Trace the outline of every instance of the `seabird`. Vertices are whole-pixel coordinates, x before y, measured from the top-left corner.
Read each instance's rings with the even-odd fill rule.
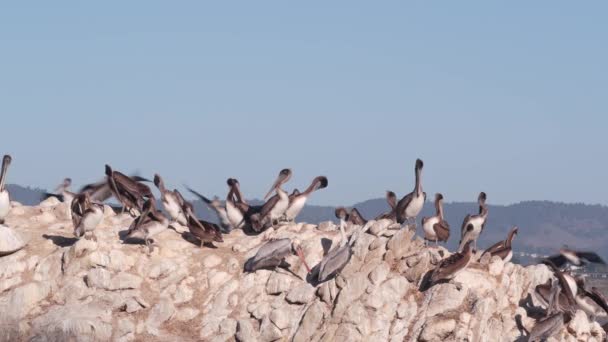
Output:
[[[154,174],[154,182],[155,186],[159,189],[161,196],[161,201],[165,210],[169,215],[173,223],[176,222],[185,227],[187,223],[184,213],[182,211],[179,198],[175,191],[171,191],[166,188],[163,180],[159,174]]]
[[[454,283],[459,291],[463,285],[459,283],[453,282],[454,277],[461,271],[466,268],[472,259],[473,251],[471,245],[472,241],[468,241],[464,246],[462,252],[457,252],[442,260],[438,266],[433,270],[430,279],[430,285],[432,286],[436,284],[440,281],[448,281]]]
[[[260,212],[251,216],[251,221],[252,227],[255,231],[259,232],[273,225],[278,223],[279,219],[283,216],[289,205],[289,195],[280,187],[284,184],[291,178],[292,172],[290,169],[282,169],[274,183],[264,198],[266,200],[272,193],[276,191],[276,194],[267,200],[261,208]]]
[[[559,304],[558,306],[560,294],[562,290],[560,285],[552,282],[548,302],[547,312],[544,318],[538,321],[532,329],[528,337],[528,341],[534,342],[535,341],[544,341],[561,331],[565,323],[570,322],[573,313],[560,311]]]
[[[227,195],[225,204],[226,208],[226,217],[233,229],[242,229],[245,225],[246,221],[245,216],[249,210],[249,206],[240,196],[239,184],[238,180],[230,177],[227,181],[230,190]]]
[[[389,219],[393,221],[396,221],[397,213],[396,215],[397,199],[396,194],[392,191],[388,190],[387,192],[386,190],[386,199],[388,204],[390,208],[389,211],[379,215],[374,219],[376,220],[385,219]]]
[[[145,198],[152,198],[153,194],[148,186],[133,179],[120,172],[112,170],[110,166],[106,164],[105,166],[105,170],[109,187],[113,194],[126,210],[131,211],[136,208],[141,214]]]
[[[6,175],[8,168],[12,161],[11,155],[6,154],[8,155],[4,155],[2,162],[2,167],[0,173],[0,224],[4,224],[5,219],[10,211],[10,198],[9,193],[5,186],[6,184]]]
[[[467,214],[463,222],[461,230],[461,240],[459,246],[459,251],[463,249],[464,244],[470,240],[474,241],[475,250],[477,248],[476,244],[479,236],[484,229],[488,214],[488,209],[486,203],[487,196],[486,196],[485,192],[481,192],[478,197],[479,210],[479,214],[473,215]]]
[[[131,238],[143,240],[148,248],[148,253],[152,252],[153,246],[156,243],[153,237],[167,229],[169,225],[169,221],[162,213],[157,210],[154,198],[149,198],[143,205],[142,211],[139,217],[134,220],[134,221],[129,228],[125,238]]]
[[[71,208],[79,207],[76,212],[72,211],[72,217],[74,225],[74,236],[80,238],[84,236],[88,239],[85,234],[90,231],[92,239],[97,240],[96,236],[94,234],[95,229],[103,219],[104,215],[103,210],[103,205],[91,201],[87,192],[74,198],[72,202]]]
[[[518,234],[518,227],[512,227],[508,234],[507,239],[502,241],[498,242],[485,250],[482,254],[481,258],[486,254],[490,254],[490,258],[494,256],[499,256],[505,263],[511,261],[513,253],[512,250],[512,243],[514,236]]]
[[[340,226],[339,226],[341,237],[339,244],[325,255],[319,264],[318,271],[317,281],[321,283],[331,279],[338,275],[348,263],[353,253],[352,247],[360,235],[366,232],[369,228],[371,224],[367,224],[361,228],[358,234],[356,232],[351,235],[350,240],[347,239],[345,231],[345,221],[347,218],[347,211],[342,207],[340,207],[335,210],[336,217],[340,219]]]
[[[348,215],[346,222],[351,224],[360,226],[364,226],[368,222],[361,214],[358,210],[358,209],[353,207]]]
[[[293,254],[298,256],[310,274],[311,271],[305,259],[302,247],[298,239],[283,238],[281,239],[270,241],[262,246],[256,253],[255,256],[248,260],[245,264],[244,268],[246,272],[254,272],[259,269],[273,269],[279,267],[283,262],[286,257]]]
[[[424,217],[422,220],[422,224],[424,233],[425,243],[428,241],[434,241],[437,243],[438,241],[447,242],[450,234],[450,230],[448,222],[444,219],[443,210],[443,195],[438,192],[435,196],[435,200],[436,216],[428,217]]]
[[[592,320],[599,316],[606,316],[606,313],[608,313],[608,305],[604,296],[600,293],[596,287],[592,287],[591,291],[586,291],[585,281],[583,277],[577,277],[576,280],[578,290],[575,299],[579,307],[584,311],[590,316]]]
[[[225,207],[216,196],[212,201],[200,193],[186,186],[187,190],[196,196],[207,205],[210,209],[214,211],[217,217],[219,222],[222,229],[222,232],[229,233],[232,228],[232,226],[229,221],[227,216],[227,212]],[[229,197],[233,194],[231,190],[228,195]]]
[[[415,165],[415,187],[413,191],[405,196],[398,202],[395,211],[398,224],[408,223],[412,218],[415,222],[415,219],[422,209],[426,198],[426,193],[423,192],[421,181],[421,176],[423,165],[423,161],[417,158]]]
[[[560,268],[564,267],[568,263],[578,267],[586,265],[587,263],[591,263],[606,264],[604,260],[600,256],[594,252],[584,251],[578,251],[566,248],[561,248],[559,254],[549,257],[548,260],[552,262],[556,267]]]
[[[45,193],[43,196],[43,200],[47,199],[50,197],[56,197],[59,201],[71,204],[76,194],[68,190],[72,182],[71,178],[65,178],[60,185],[57,186],[53,193]]]
[[[199,219],[195,216],[193,207],[191,203],[184,200],[182,209],[187,219],[187,226],[191,234],[200,240],[200,247],[205,246],[214,247],[213,242],[224,242],[219,226],[215,224]]]
[[[289,196],[289,203],[284,215],[285,215],[285,219],[289,222],[293,222],[299,214],[303,208],[309,196],[315,191],[326,188],[328,184],[327,178],[323,176],[319,176],[314,179],[311,183],[309,187],[303,192],[296,195],[293,194]]]

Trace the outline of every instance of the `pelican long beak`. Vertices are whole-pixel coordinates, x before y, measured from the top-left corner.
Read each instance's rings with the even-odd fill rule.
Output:
[[[2,166],[2,168],[0,172],[0,191],[4,191],[6,173],[10,163],[11,163],[11,158],[9,155],[5,155],[3,159]]]
[[[308,273],[311,273],[311,270],[305,259],[303,251],[301,247],[297,247],[296,250],[296,252],[298,256],[301,260],[303,264],[304,264],[306,268]]]
[[[264,196],[264,200],[267,200],[274,191],[280,186],[282,182],[281,177],[278,177],[266,195]]]

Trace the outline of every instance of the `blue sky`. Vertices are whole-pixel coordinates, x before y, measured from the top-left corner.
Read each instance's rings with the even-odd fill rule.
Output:
[[[14,160],[8,182],[49,188],[68,175],[78,185],[101,178],[105,162],[125,172],[138,170],[145,176],[159,171],[171,187],[186,183],[207,194],[226,195],[225,178],[237,176],[247,197],[262,197],[281,168],[291,167],[295,173],[287,188],[305,188],[315,175],[327,175],[330,187],[314,196],[313,204],[348,204],[382,195],[390,188],[401,196],[413,189],[413,166],[416,156],[425,159],[424,188],[429,193],[441,191],[448,201],[474,200],[480,190],[487,191],[490,203],[509,203],[534,199],[608,204],[607,187],[606,129],[608,125],[608,27],[606,2],[535,1],[531,2],[367,2],[349,1],[292,3],[275,1],[249,2],[173,2],[145,1],[56,2],[0,4],[0,115],[2,122],[0,153],[12,153]]]

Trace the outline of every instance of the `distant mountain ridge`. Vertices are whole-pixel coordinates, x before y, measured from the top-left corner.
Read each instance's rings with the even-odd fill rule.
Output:
[[[478,247],[483,248],[505,238],[509,229],[514,225],[520,228],[519,236],[514,241],[515,250],[531,253],[552,254],[564,245],[585,250],[594,250],[608,261],[608,211],[608,207],[600,205],[590,205],[579,203],[570,204],[546,201],[526,201],[509,205],[489,205],[489,215],[486,227],[478,242]],[[458,245],[463,218],[469,213],[476,213],[478,209],[477,203],[469,202],[453,202],[444,204],[446,220],[450,223],[451,233],[448,246],[452,251]],[[330,220],[335,222],[334,207],[328,206],[307,205],[299,216],[298,221],[317,223]],[[45,191],[41,189],[9,184],[8,188],[12,199],[26,205],[37,205]],[[365,218],[371,219],[389,209],[385,199],[379,198],[364,201],[351,206],[358,208]],[[198,200],[193,202],[197,213],[206,220],[217,221],[214,213]],[[432,202],[427,202],[418,220],[419,233],[421,232],[420,221],[422,217],[434,215],[434,207]],[[260,204],[260,200],[251,200],[251,204]]]

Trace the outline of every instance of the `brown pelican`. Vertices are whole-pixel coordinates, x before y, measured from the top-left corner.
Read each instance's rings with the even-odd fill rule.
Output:
[[[245,223],[245,216],[250,206],[242,200],[240,196],[240,192],[238,189],[239,185],[238,180],[232,178],[227,179],[227,183],[230,189],[227,196],[225,204],[226,208],[226,216],[227,220],[234,229],[240,229],[244,227]]]
[[[92,201],[103,202],[110,198],[112,196],[112,192],[108,183],[107,176],[102,180],[97,182],[84,185],[79,191],[79,193],[88,192]],[[148,182],[149,180],[145,178],[141,177],[137,175],[132,175],[131,178],[137,182]]]
[[[342,207],[340,207],[335,210],[336,217],[340,219],[340,226],[339,226],[341,237],[339,245],[334,248],[326,254],[319,264],[317,280],[320,284],[337,276],[348,263],[353,253],[352,247],[360,235],[366,232],[370,228],[370,223],[363,226],[359,232],[356,232],[351,235],[350,240],[347,239],[345,231],[345,221],[347,218],[347,211]]]
[[[577,295],[578,290],[578,286],[575,279],[570,274],[563,272],[549,260],[543,260],[543,263],[547,265],[553,272],[558,281],[563,293],[564,299],[560,298],[559,304],[562,306],[564,311],[568,311],[574,313],[576,310],[577,304],[575,298]],[[546,298],[542,293],[542,285],[538,285],[536,289],[536,293],[540,294],[541,299]]]
[[[590,316],[592,320],[599,316],[606,316],[606,313],[608,313],[608,304],[605,298],[601,292],[596,288],[592,287],[591,291],[586,291],[585,280],[581,277],[577,277],[576,280],[578,290],[575,299],[580,309],[584,311]]]
[[[2,162],[2,167],[0,173],[0,224],[4,224],[5,219],[8,214],[10,210],[10,197],[8,191],[5,186],[6,184],[6,175],[8,168],[12,161],[11,155],[4,155]]]
[[[530,332],[527,340],[532,342],[537,341],[544,341],[561,331],[565,323],[569,322],[572,316],[571,312],[561,312],[558,304],[561,291],[561,286],[555,283],[554,282],[551,286],[546,316],[537,322]]]
[[[422,209],[426,198],[426,193],[423,192],[421,181],[423,163],[421,159],[417,159],[415,165],[415,186],[414,191],[408,194],[398,202],[395,210],[398,224],[408,223],[412,218],[415,222],[415,219]]]
[[[154,182],[155,186],[159,189],[161,196],[161,201],[165,210],[169,215],[172,221],[184,226],[187,224],[186,218],[181,208],[180,201],[177,194],[173,191],[166,189],[164,182],[160,175],[155,174],[154,178]]]
[[[438,283],[440,281],[449,281],[454,283],[460,291],[462,284],[453,282],[453,279],[458,273],[466,268],[472,259],[473,251],[471,247],[472,241],[468,241],[461,252],[457,252],[442,260],[438,266],[433,270],[430,279],[431,286]]]
[[[354,225],[364,226],[368,222],[360,213],[357,208],[352,208],[350,212],[347,217],[347,222]]]
[[[475,250],[477,248],[476,243],[479,236],[483,230],[487,219],[488,213],[488,209],[486,203],[486,196],[485,192],[481,192],[478,197],[479,210],[479,214],[473,215],[467,214],[463,222],[461,230],[461,240],[459,246],[459,251],[461,250],[466,242],[470,240],[474,241]]]
[[[436,216],[428,217],[424,217],[422,220],[422,224],[424,233],[425,243],[428,241],[434,241],[437,243],[438,241],[447,242],[450,234],[449,224],[444,219],[442,201],[443,203],[443,195],[438,192],[435,196],[435,200]]]
[[[91,202],[87,193],[78,196],[73,199],[71,207],[74,209],[78,207],[77,211],[72,210],[72,218],[74,223],[74,235],[79,238],[84,236],[88,239],[85,234],[90,231],[91,236],[94,240],[98,240],[94,234],[95,228],[100,224],[103,219],[103,205],[97,203]]]
[[[591,263],[606,264],[602,258],[594,252],[582,251],[577,251],[566,248],[560,249],[560,254],[555,255],[548,258],[554,265],[560,268],[564,267],[565,265],[569,263],[575,266],[583,266],[587,263]]]
[[[124,208],[130,210],[135,209],[141,212],[142,210],[145,197],[152,198],[153,194],[148,186],[137,181],[117,171],[113,171],[111,167],[106,164],[105,168],[108,184],[113,194],[123,206]]]
[[[167,229],[169,225],[169,220],[161,213],[156,208],[155,202],[154,198],[149,198],[143,205],[142,211],[139,217],[134,220],[127,233],[125,238],[130,238],[143,240],[148,248],[148,252],[152,252],[154,241],[153,237]]]
[[[311,270],[306,262],[302,248],[299,240],[295,239],[284,238],[282,239],[274,240],[267,243],[262,246],[253,257],[246,262],[244,268],[246,272],[254,272],[259,269],[274,268],[279,267],[287,256],[293,254],[297,255],[305,266],[309,273]]]
[[[258,232],[266,228],[278,223],[279,219],[283,216],[289,205],[289,195],[280,187],[291,178],[292,172],[290,169],[282,169],[277,178],[264,199],[268,199],[264,204],[261,208],[259,213],[254,214],[251,218],[252,228]],[[267,198],[276,190],[276,195],[269,199]]]
[[[202,201],[211,209],[214,211],[218,218],[219,222],[223,232],[230,232],[232,226],[229,221],[227,216],[227,212],[225,206],[223,206],[221,202],[217,197],[211,200],[206,197],[198,192],[186,186],[186,189],[196,196]],[[228,196],[232,196],[232,191],[230,191]]]
[[[328,184],[327,178],[323,176],[320,176],[315,178],[307,189],[302,193],[295,195],[289,195],[289,203],[284,215],[286,220],[290,222],[294,221],[303,208],[309,196],[315,191],[326,188]]]
[[[490,257],[498,256],[505,262],[511,261],[513,253],[512,250],[512,242],[515,235],[518,234],[518,227],[512,227],[508,235],[506,240],[498,242],[485,250],[482,255],[482,258],[486,254],[490,254]]]
[[[200,248],[204,245],[210,247],[215,247],[212,242],[223,242],[221,231],[218,225],[196,218],[192,205],[190,202],[183,200],[183,204],[182,209],[187,219],[187,226],[191,234],[200,240]],[[183,198],[181,194],[177,193]]]
[[[396,213],[395,209],[397,205],[397,199],[396,195],[392,190],[391,192],[390,190],[386,192],[386,199],[390,209],[389,211],[379,215],[374,219],[376,220],[385,219],[389,219],[395,221],[396,221]]]
[[[65,178],[62,182],[54,191],[56,193],[45,193],[42,199],[46,199],[50,197],[56,197],[59,201],[71,204],[76,194],[68,190],[72,182],[71,178]]]

